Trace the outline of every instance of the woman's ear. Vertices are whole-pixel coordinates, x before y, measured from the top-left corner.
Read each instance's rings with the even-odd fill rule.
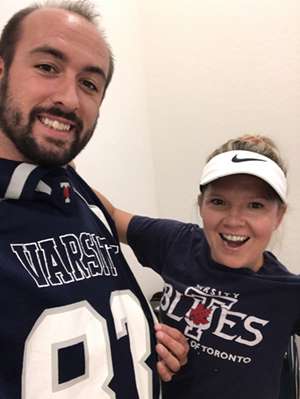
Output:
[[[282,221],[285,214],[287,210],[287,205],[285,204],[280,204],[279,209],[278,207],[277,221],[276,225],[274,229],[275,231],[278,228]]]
[[[198,196],[198,201],[197,199],[199,210],[200,216],[202,216],[201,214],[203,199],[203,195],[201,192]]]

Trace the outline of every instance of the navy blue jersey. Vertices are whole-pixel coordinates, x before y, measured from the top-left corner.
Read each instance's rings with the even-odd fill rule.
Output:
[[[156,372],[155,337],[151,310],[122,255],[113,224],[94,193],[70,167],[45,168],[7,160],[0,160],[0,299],[1,303],[0,342],[0,399],[48,399],[52,398],[65,399],[159,399],[159,380]]]
[[[300,277],[291,274],[269,251],[264,253],[264,264],[258,273],[246,268],[232,269],[216,263],[211,258],[208,244],[202,230],[196,225],[167,220],[133,217],[128,229],[128,242],[143,265],[150,266],[163,277],[165,284],[161,307],[163,321],[181,330],[188,339],[190,347],[189,362],[169,383],[163,385],[163,398],[190,399],[278,399],[282,363],[283,357],[288,345],[290,334],[300,331]]]

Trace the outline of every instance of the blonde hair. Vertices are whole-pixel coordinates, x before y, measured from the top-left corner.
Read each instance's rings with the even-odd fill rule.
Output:
[[[287,169],[278,149],[278,148],[271,138],[261,135],[249,135],[244,135],[234,139],[229,140],[214,151],[210,155],[207,160],[207,162],[212,158],[217,155],[228,151],[235,150],[243,150],[255,152],[265,156],[277,163],[287,177]]]

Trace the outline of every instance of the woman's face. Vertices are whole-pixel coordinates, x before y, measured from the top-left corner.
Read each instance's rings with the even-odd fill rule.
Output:
[[[271,194],[271,190],[265,182],[254,176],[241,174],[221,178],[209,184],[200,199],[200,213],[203,220],[204,231],[209,244],[213,260],[231,268],[241,268],[246,267],[256,271],[263,265],[263,253],[269,242],[273,232],[280,224],[286,208]]]

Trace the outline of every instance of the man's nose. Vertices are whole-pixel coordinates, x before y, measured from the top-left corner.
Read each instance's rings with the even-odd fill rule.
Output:
[[[78,111],[79,107],[79,95],[78,91],[79,89],[78,84],[74,78],[69,77],[63,79],[65,80],[60,80],[59,85],[58,84],[54,93],[51,98],[53,105],[58,105],[66,111],[69,112],[74,112]]]

